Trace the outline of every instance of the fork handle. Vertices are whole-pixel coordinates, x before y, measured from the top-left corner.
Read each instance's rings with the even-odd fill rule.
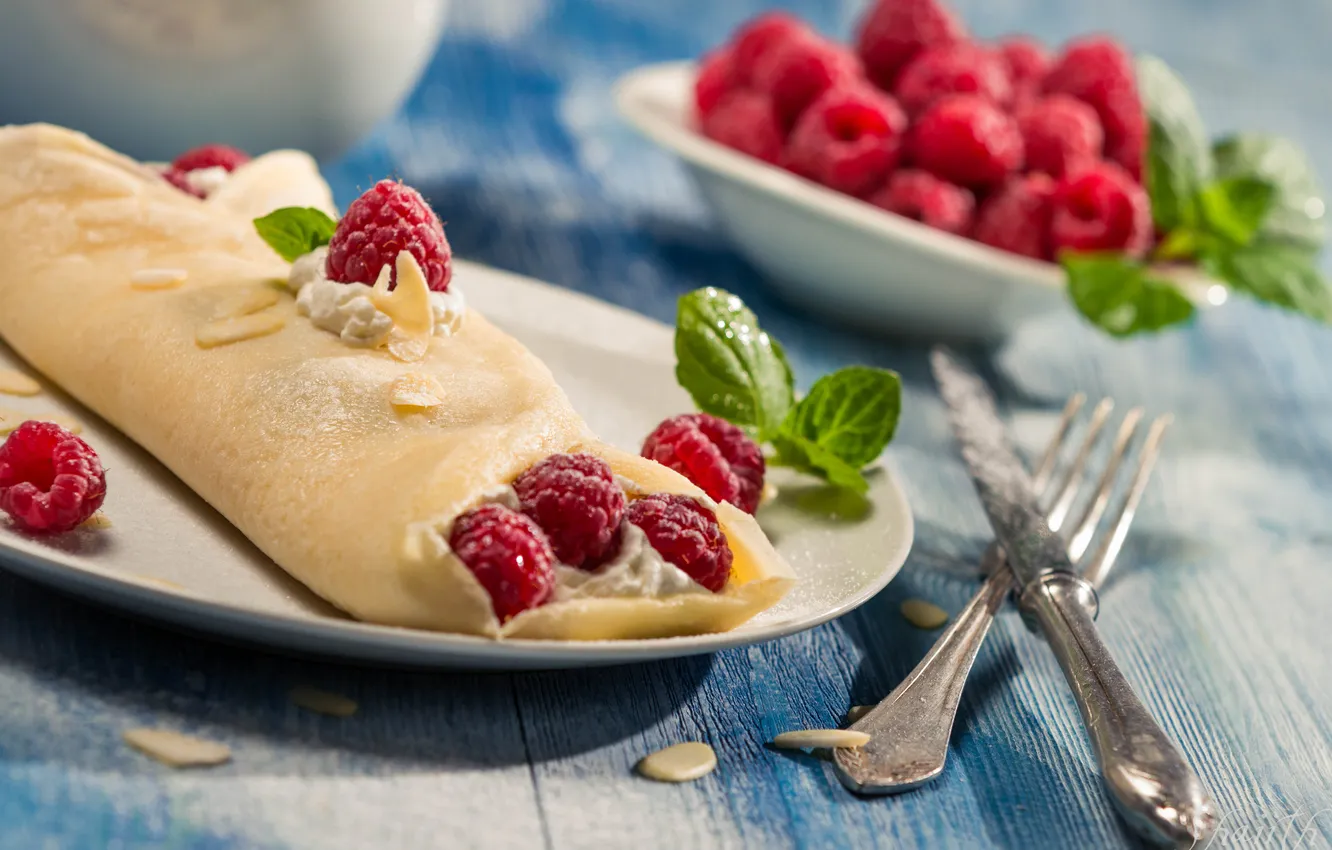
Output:
[[[1041,577],[1024,588],[1019,603],[1025,615],[1044,633],[1070,685],[1088,731],[1108,790],[1130,826],[1142,837],[1159,846],[1187,848],[1204,845],[1217,826],[1216,806],[1199,778],[1135,694],[1100,637],[1094,623],[1097,607],[1095,591],[1087,581],[1073,574],[1056,572]]]

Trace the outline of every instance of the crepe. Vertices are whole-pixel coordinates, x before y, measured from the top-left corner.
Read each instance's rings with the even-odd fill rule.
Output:
[[[256,235],[251,220],[273,197],[263,189],[233,191],[226,203],[199,200],[171,187],[146,167],[73,132],[45,124],[0,128],[0,335],[32,365],[148,450],[292,576],[353,617],[380,624],[491,636],[583,640],[670,636],[730,630],[779,600],[794,578],[752,517],[727,504],[714,504],[686,479],[663,466],[603,444],[576,413],[544,364],[473,309],[455,334],[422,340],[411,319],[417,295],[400,255],[398,289],[381,304],[399,320],[408,363],[384,350],[355,349],[297,313],[293,295],[280,285],[291,269]],[[724,592],[651,598],[592,598],[552,603],[499,623],[486,591],[442,542],[452,519],[550,453],[579,451],[597,454],[639,491],[686,494],[713,508],[734,554],[733,574]],[[398,382],[442,388],[442,404],[408,412],[389,403]],[[140,292],[129,283],[137,274],[162,268],[184,271],[184,282],[172,288]],[[283,203],[321,205],[328,188],[308,175],[289,184]],[[219,320],[250,326],[252,336],[205,348],[201,331]]]

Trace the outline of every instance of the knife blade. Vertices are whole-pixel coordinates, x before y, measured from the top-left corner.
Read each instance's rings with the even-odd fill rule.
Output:
[[[998,414],[993,397],[983,379],[948,349],[940,346],[931,351],[931,367],[948,410],[948,417],[962,454],[996,537],[1005,550],[1009,564],[1021,585],[1025,586],[1050,572],[1074,572],[1063,542],[1050,529],[1041,510],[1032,480],[1008,438],[1006,429]]]

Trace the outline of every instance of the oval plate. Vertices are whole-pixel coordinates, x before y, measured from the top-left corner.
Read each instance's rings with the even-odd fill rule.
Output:
[[[913,538],[913,521],[905,496],[888,468],[872,469],[869,499],[854,498],[783,470],[773,471],[779,496],[759,512],[759,521],[800,578],[790,594],[776,606],[732,632],[681,638],[594,642],[512,640],[506,641],[366,624],[348,619],[287,575],[159,463],[109,426],[50,387],[34,398],[0,397],[0,407],[32,417],[57,413],[77,420],[108,468],[109,496],[103,512],[111,525],[47,539],[20,536],[0,519],[0,567],[96,602],[228,640],[342,660],[412,666],[500,669],[556,669],[652,660],[705,653],[780,637],[818,625],[857,607],[886,585],[903,564]],[[633,449],[662,418],[693,408],[688,396],[675,384],[672,328],[579,294],[474,264],[458,262],[455,275],[471,303],[542,358],[592,427],[611,443]],[[0,367],[23,367],[15,354],[0,346]]]

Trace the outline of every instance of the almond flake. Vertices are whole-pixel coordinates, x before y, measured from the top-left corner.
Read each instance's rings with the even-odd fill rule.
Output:
[[[276,305],[280,298],[278,291],[274,286],[258,285],[228,290],[215,304],[212,319],[219,320],[248,316]]]
[[[138,581],[177,591],[184,591],[188,590],[184,586],[172,581],[152,576],[140,574],[131,574],[132,578]]]
[[[836,729],[795,730],[780,734],[773,739],[772,745],[779,748],[795,749],[808,748],[850,748],[861,747],[870,741],[870,736],[862,732]]]
[[[846,722],[853,725],[877,706],[871,705],[854,705],[846,712]]]
[[[284,327],[286,319],[275,313],[257,313],[208,323],[199,327],[196,332],[196,343],[200,348],[208,349],[275,333]]]
[[[395,324],[387,344],[388,351],[394,358],[404,362],[416,362],[423,358],[429,346],[434,328],[434,313],[429,296],[430,290],[418,263],[410,251],[399,251],[395,263],[397,283],[393,290],[389,289],[393,273],[387,265],[382,268],[369,296],[376,309],[390,317]]]
[[[949,617],[946,611],[931,602],[919,599],[909,599],[901,603],[900,610],[903,617],[914,627],[924,630],[936,630],[948,622]]]
[[[713,771],[717,765],[717,758],[715,752],[708,744],[699,742],[686,742],[662,749],[643,758],[636,766],[637,771],[644,777],[663,782],[685,782],[698,779]]]
[[[24,373],[10,369],[0,369],[0,394],[19,396],[35,396],[41,392],[40,384]]]
[[[155,291],[171,289],[178,287],[184,283],[188,276],[187,270],[179,268],[146,268],[134,272],[130,278],[130,284],[132,289],[143,291]]]
[[[123,733],[122,738],[128,745],[151,758],[172,767],[211,766],[225,763],[231,759],[231,751],[226,745],[165,729],[155,728],[135,728]]]
[[[103,513],[99,511],[91,516],[80,525],[81,528],[92,530],[102,530],[112,527],[112,521]]]
[[[341,695],[307,687],[297,687],[289,691],[288,698],[295,705],[317,713],[339,717],[351,717],[358,709],[358,704],[354,700]]]
[[[418,373],[409,373],[396,379],[391,386],[391,403],[393,407],[408,410],[424,410],[444,404],[445,390],[434,376]]]

